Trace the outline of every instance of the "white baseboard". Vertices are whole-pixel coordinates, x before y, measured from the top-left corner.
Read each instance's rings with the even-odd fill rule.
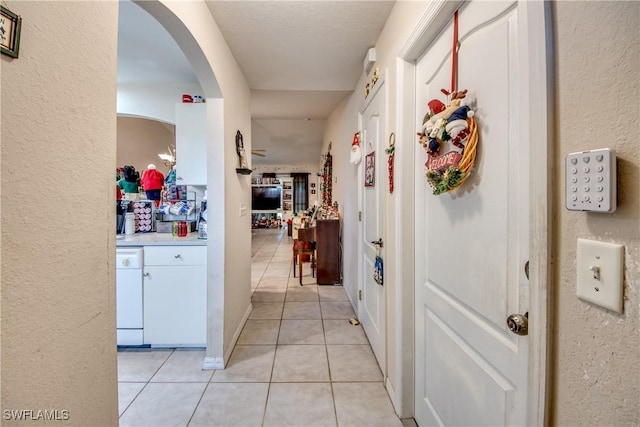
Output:
[[[385,382],[385,387],[393,406],[395,411],[399,417],[401,413],[402,412],[398,410],[398,406],[399,402],[397,400],[397,395],[389,379],[389,377],[386,377]]]
[[[232,338],[231,344],[224,355],[225,366],[229,360],[241,333],[244,327],[246,322],[252,311],[252,304],[250,303],[246,311],[243,316],[241,321]]]
[[[224,369],[225,366],[224,359],[219,357],[205,357],[203,362],[203,366],[202,369],[205,370],[219,370]]]
[[[231,356],[231,354],[242,331],[244,327],[246,322],[252,311],[252,304],[250,303],[246,311],[243,316],[241,321],[232,338],[231,344],[225,353],[223,357],[211,357],[205,356],[203,363],[203,370],[220,370],[224,369]]]

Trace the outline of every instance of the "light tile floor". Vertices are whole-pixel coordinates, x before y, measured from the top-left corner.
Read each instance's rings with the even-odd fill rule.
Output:
[[[202,371],[203,349],[129,349],[118,352],[120,426],[219,426],[234,427],[257,426],[373,426],[387,427],[414,425],[413,420],[398,420],[384,387],[382,375],[362,327],[352,325],[347,321],[355,315],[342,286],[317,286],[307,265],[303,274],[303,287],[292,274],[292,240],[286,236],[286,230],[254,230],[252,241],[252,296],[253,310],[239,338],[226,370]]]

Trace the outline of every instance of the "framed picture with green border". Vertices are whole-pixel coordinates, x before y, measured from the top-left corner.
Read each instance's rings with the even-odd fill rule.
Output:
[[[1,53],[14,58],[18,58],[21,26],[22,18],[3,6],[0,6],[0,37]]]

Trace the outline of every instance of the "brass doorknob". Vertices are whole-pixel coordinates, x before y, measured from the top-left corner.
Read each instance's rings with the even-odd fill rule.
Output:
[[[517,335],[525,336],[528,335],[528,311],[524,315],[518,314],[513,314],[507,317],[507,325],[510,331]]]

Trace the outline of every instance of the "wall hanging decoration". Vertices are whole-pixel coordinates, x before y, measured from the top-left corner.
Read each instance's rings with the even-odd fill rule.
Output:
[[[389,191],[391,195],[394,190],[394,168],[395,146],[395,133],[391,133],[389,139],[389,146],[385,151],[388,156],[388,164],[389,186]]]
[[[356,165],[360,163],[362,156],[360,146],[360,132],[356,132],[354,135],[351,148],[350,159],[350,163]]]
[[[371,81],[365,84],[365,99],[367,98],[379,79],[381,74],[379,66],[378,68],[377,66],[373,73],[371,79]]]
[[[418,132],[419,142],[427,151],[426,176],[434,195],[439,195],[453,190],[463,184],[469,176],[474,165],[478,141],[478,127],[476,122],[473,118],[475,112],[463,102],[468,90],[456,91],[458,40],[458,11],[454,15],[454,31],[452,57],[452,64],[451,91],[441,90],[448,98],[448,106],[436,98],[428,102],[428,111],[423,120],[422,129]]]
[[[365,187],[375,187],[375,150],[365,156],[365,181],[364,183]]]
[[[236,134],[235,142],[236,146],[236,151],[238,156],[239,166],[235,171],[240,174],[245,175],[251,174],[252,171],[248,168],[247,160],[243,142],[243,137],[239,129]]]
[[[322,183],[321,187],[322,193],[322,205],[330,205],[332,202],[332,179],[333,181],[332,172],[332,156],[330,152],[331,146],[331,142],[329,145],[329,150],[327,154],[323,156],[323,164]]]
[[[0,39],[1,53],[18,59],[21,29],[22,18],[3,6],[0,6]]]
[[[378,285],[383,286],[384,278],[383,263],[382,259],[380,255],[381,247],[380,245],[376,245],[376,255],[374,263],[374,272],[373,276],[374,280]]]

